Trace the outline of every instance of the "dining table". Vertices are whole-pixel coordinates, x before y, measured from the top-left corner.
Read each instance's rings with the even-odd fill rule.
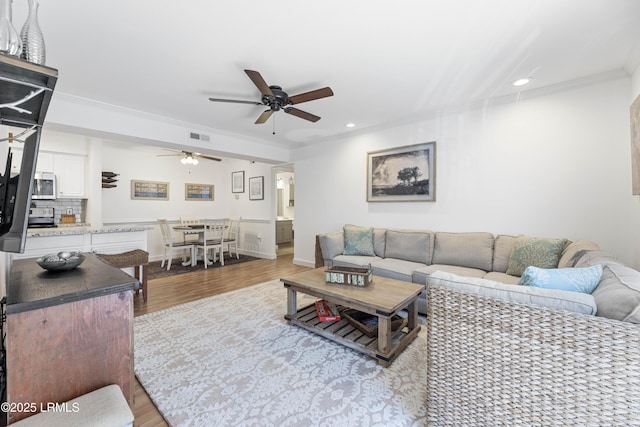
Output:
[[[183,233],[183,238],[186,243],[187,239],[188,235],[198,234],[198,239],[195,243],[200,244],[204,243],[205,230],[208,225],[215,222],[225,222],[225,228],[228,227],[227,223],[227,219],[218,219],[214,220],[206,220],[201,223],[193,224],[183,224],[177,225],[172,227],[173,230],[178,231]],[[196,266],[199,259],[200,259],[201,255],[196,254],[195,262],[192,262],[192,260],[187,260],[182,263],[183,266],[187,266],[189,265]],[[202,255],[202,259],[204,260],[204,255]]]

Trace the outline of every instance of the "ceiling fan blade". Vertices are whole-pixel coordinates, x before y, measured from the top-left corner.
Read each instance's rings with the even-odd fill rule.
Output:
[[[220,162],[222,159],[216,157],[206,156],[208,155],[197,154],[197,158],[198,157],[206,159]]]
[[[253,101],[235,100],[225,99],[213,98],[209,98],[210,101],[215,102],[237,103],[247,104],[260,105],[264,105],[260,102]]]
[[[256,121],[255,124],[262,124],[266,122],[269,119],[273,112],[273,110],[265,110],[259,117]]]
[[[293,107],[288,107],[283,110],[287,113],[306,120],[313,122],[317,122],[320,118],[320,117]]]
[[[274,95],[273,93],[259,72],[251,70],[244,70],[249,77],[259,90],[263,96],[269,96],[273,97]]]
[[[315,90],[296,95],[288,97],[291,104],[297,104],[321,98],[333,96],[333,92],[329,86],[324,88]]]

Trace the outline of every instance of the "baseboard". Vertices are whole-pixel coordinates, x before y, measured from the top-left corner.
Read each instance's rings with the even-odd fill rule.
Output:
[[[242,250],[242,249],[238,249],[240,254],[257,258],[269,259],[272,260],[276,259],[276,256],[273,254],[269,254],[261,252],[245,251]],[[162,256],[161,254],[159,255],[150,255],[149,257],[149,261],[152,262],[158,261],[162,261]],[[179,257],[180,256],[175,256],[174,259]]]
[[[315,268],[315,261],[313,261],[298,259],[294,258],[293,260],[293,264],[306,267]]]

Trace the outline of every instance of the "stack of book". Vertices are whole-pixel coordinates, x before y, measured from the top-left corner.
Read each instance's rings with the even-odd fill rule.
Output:
[[[324,300],[319,300],[315,302],[315,306],[318,318],[322,322],[332,322],[341,320],[340,312],[338,310],[335,304],[328,302]]]

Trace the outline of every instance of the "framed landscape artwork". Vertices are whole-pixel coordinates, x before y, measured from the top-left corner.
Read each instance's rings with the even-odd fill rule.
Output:
[[[257,177],[253,177],[249,178],[249,200],[264,200],[264,176]]]
[[[235,171],[237,172],[232,172],[232,193],[243,193],[244,191],[244,171]]]
[[[367,202],[429,201],[435,201],[435,168],[436,142],[418,144],[367,152]]]

